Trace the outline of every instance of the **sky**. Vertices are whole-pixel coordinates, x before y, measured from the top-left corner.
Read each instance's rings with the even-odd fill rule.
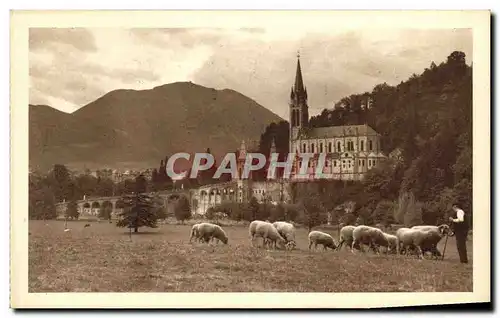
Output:
[[[29,34],[29,52],[30,104],[48,105],[65,112],[72,112],[115,89],[149,89],[169,83],[189,81],[204,86],[219,89],[229,88],[244,94],[283,118],[288,118],[288,101],[296,70],[297,56],[299,51],[304,83],[307,88],[311,115],[316,115],[326,108],[332,108],[335,102],[348,95],[372,90],[375,85],[385,82],[394,85],[409,78],[414,73],[419,74],[434,61],[438,64],[446,60],[447,56],[455,50],[465,52],[468,65],[472,60],[472,31],[468,29],[395,29],[325,30],[312,27],[297,26],[296,28],[243,28],[237,29],[177,28],[164,29],[86,28],[31,28]]]

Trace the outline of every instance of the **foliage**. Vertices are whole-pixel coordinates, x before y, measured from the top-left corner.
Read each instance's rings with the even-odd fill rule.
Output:
[[[79,217],[79,215],[77,203],[75,200],[72,200],[68,202],[65,213],[65,217],[69,219],[78,219]]]
[[[372,216],[372,220],[374,224],[380,223],[387,227],[389,225],[395,222],[393,217],[395,206],[394,202],[385,200],[384,201],[380,201],[373,212]]]
[[[183,222],[188,219],[191,218],[191,209],[189,201],[185,196],[180,196],[178,200],[175,205],[175,209],[174,212],[176,219]]]
[[[30,186],[29,201],[29,219],[55,219],[57,216],[55,205],[55,200],[54,195],[50,187],[46,185],[39,185],[39,189],[35,187],[33,190]]]
[[[121,198],[124,203],[124,208],[122,213],[120,213],[118,222],[115,224],[119,227],[124,227],[133,228],[136,233],[139,228],[144,226],[153,228],[157,228],[157,221],[158,217],[156,212],[157,206],[153,197],[146,194],[136,194],[134,195],[126,195]]]
[[[309,187],[305,188],[300,199],[301,213],[298,222],[305,225],[310,232],[313,227],[318,225],[325,224],[327,220],[327,214],[321,201],[320,196],[317,188]]]
[[[257,220],[259,215],[259,205],[258,200],[254,197],[252,196],[249,203],[249,211],[251,215],[251,220]]]
[[[98,217],[105,220],[110,220],[112,215],[112,212],[113,208],[111,204],[107,205],[106,204],[102,204],[99,209],[99,212]]]

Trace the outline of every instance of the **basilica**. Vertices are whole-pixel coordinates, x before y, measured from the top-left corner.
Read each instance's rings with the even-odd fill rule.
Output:
[[[368,125],[359,125],[337,126],[313,128],[309,126],[308,98],[307,91],[304,85],[299,56],[297,60],[295,82],[291,90],[289,104],[289,120],[290,130],[289,153],[295,154],[290,178],[286,179],[278,177],[260,181],[240,178],[247,151],[243,141],[237,154],[238,168],[238,177],[227,183],[202,186],[195,190],[194,196],[197,203],[194,208],[196,214],[204,214],[208,208],[227,201],[238,202],[247,202],[254,196],[258,201],[274,204],[286,202],[291,203],[290,182],[302,182],[313,181],[317,179],[317,171],[321,153],[326,157],[323,166],[323,173],[333,180],[346,180],[357,181],[362,180],[366,172],[374,167],[387,157],[381,152],[380,141],[380,135]],[[306,177],[294,178],[300,171],[301,175],[304,170],[299,155],[309,153],[311,158],[307,164]],[[274,140],[270,150],[271,154],[276,152]]]
[[[310,153],[313,159],[309,161],[307,171],[309,177],[301,180],[314,180],[320,154],[325,154],[326,160],[323,169],[324,174],[335,180],[362,180],[366,172],[377,165],[380,161],[386,158],[381,151],[380,142],[381,136],[368,125],[357,125],[322,127],[314,128],[309,126],[308,95],[304,85],[299,57],[298,56],[296,71],[295,82],[291,89],[289,105],[289,119],[290,131],[289,152],[297,154]],[[296,162],[292,173],[298,173],[300,162]]]

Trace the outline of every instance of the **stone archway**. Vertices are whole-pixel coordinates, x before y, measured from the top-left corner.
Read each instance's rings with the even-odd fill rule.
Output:
[[[91,204],[89,202],[85,202],[83,205],[83,213],[81,214],[85,214],[90,215],[91,213]]]

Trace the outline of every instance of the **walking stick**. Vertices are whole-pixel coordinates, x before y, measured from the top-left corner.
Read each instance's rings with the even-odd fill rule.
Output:
[[[448,233],[446,235],[444,248],[443,249],[442,259],[440,260],[444,260],[445,253],[448,239],[449,236]]]

